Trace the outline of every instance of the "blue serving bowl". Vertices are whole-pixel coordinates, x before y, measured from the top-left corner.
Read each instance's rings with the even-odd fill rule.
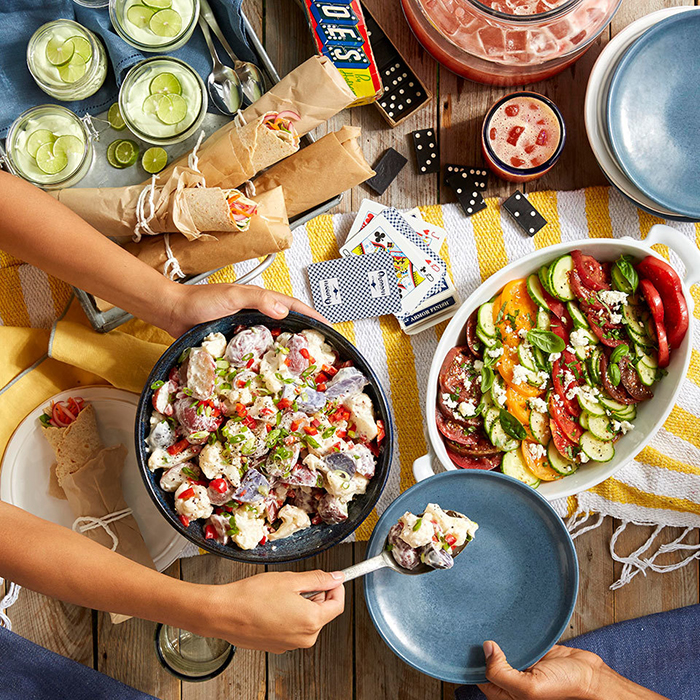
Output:
[[[219,556],[242,562],[264,564],[290,562],[313,556],[339,543],[351,534],[372,511],[385,487],[392,461],[393,447],[393,424],[388,401],[375,373],[360,352],[343,336],[329,326],[307,316],[292,311],[283,321],[273,320],[259,311],[245,310],[234,315],[195,326],[175,341],[160,358],[151,371],[138,404],[135,430],[136,452],[139,468],[147,490],[156,506],[166,519],[180,534],[199,547]],[[305,329],[314,329],[322,333],[343,361],[352,360],[354,364],[370,380],[365,390],[374,404],[376,417],[384,422],[386,436],[379,453],[374,477],[370,480],[366,493],[355,497],[349,505],[349,514],[346,520],[337,524],[319,524],[298,532],[287,538],[265,544],[252,550],[242,550],[236,546],[222,545],[211,539],[205,539],[201,520],[193,522],[187,527],[183,526],[174,508],[174,494],[166,492],[159,486],[159,478],[148,467],[147,437],[150,429],[149,421],[152,410],[152,384],[160,380],[165,381],[184,350],[200,344],[207,334],[220,332],[229,340],[238,325],[250,326],[258,324],[277,327],[284,331],[299,332]]]

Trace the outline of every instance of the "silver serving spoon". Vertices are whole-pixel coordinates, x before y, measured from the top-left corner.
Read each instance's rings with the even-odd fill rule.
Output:
[[[440,570],[421,562],[415,569],[408,569],[403,567],[398,564],[385,545],[385,547],[380,554],[365,560],[342,570],[345,575],[345,582],[364,576],[374,571],[384,568],[390,568],[399,573],[406,575],[418,575],[431,572],[431,571]],[[453,549],[451,553],[453,558],[456,558],[466,547],[470,540],[466,540],[463,544]],[[320,591],[304,592],[301,597],[307,598],[311,598],[321,593]],[[463,515],[451,510],[447,510],[446,513],[453,517],[464,517]]]
[[[219,111],[228,116],[233,116],[241,107],[243,99],[241,84],[237,74],[229,67],[221,63],[215,48],[213,44],[209,28],[200,16],[199,23],[212,58],[213,68],[207,79],[208,92],[213,103]]]
[[[246,106],[254,102],[261,97],[265,89],[265,80],[260,70],[254,63],[240,60],[235,54],[223,34],[207,0],[200,0],[200,16],[203,17],[218,39],[233,62],[235,71],[239,79]]]

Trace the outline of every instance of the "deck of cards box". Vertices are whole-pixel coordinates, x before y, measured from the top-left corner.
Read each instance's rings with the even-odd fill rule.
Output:
[[[403,331],[412,336],[451,317],[461,302],[438,252],[446,235],[444,230],[423,220],[418,209],[404,213],[369,200],[364,200],[341,251],[341,259],[320,262],[309,266],[308,271],[314,305],[330,322],[338,322],[392,314],[396,316]]]

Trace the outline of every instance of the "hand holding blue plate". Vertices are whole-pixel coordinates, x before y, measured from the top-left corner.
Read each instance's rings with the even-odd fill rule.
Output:
[[[365,596],[369,613],[380,635],[398,656],[423,673],[451,683],[481,683],[486,681],[482,642],[491,638],[500,644],[514,668],[524,669],[535,663],[555,644],[567,626],[575,604],[578,585],[578,566],[574,546],[561,519],[547,502],[532,489],[500,473],[461,469],[439,474],[415,485],[392,503],[379,520],[368,545],[367,558],[381,553],[389,530],[406,511],[421,513],[430,502],[464,514],[480,525],[474,539],[456,559],[453,569],[406,577],[386,568],[365,577]]]

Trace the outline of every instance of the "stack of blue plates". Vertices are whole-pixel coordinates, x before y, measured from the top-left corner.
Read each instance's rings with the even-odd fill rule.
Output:
[[[700,8],[681,7],[667,9],[645,16],[622,31],[604,48],[591,73],[586,96],[585,117],[589,141],[598,162],[611,183],[638,206],[662,218],[683,221],[700,221]]]

